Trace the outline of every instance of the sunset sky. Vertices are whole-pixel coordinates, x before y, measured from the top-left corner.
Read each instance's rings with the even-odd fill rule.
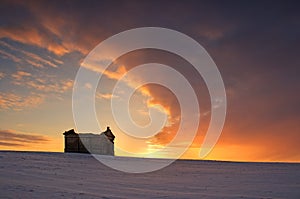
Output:
[[[205,48],[216,64],[223,78],[227,96],[227,116],[222,133],[216,146],[205,159],[245,161],[277,161],[300,162],[300,80],[299,76],[300,70],[300,22],[299,3],[295,1],[122,1],[2,1],[0,6],[0,150],[53,151],[62,152],[64,148],[62,132],[75,128],[72,110],[72,92],[74,80],[81,63],[91,50],[102,41],[118,33],[129,29],[143,27],[163,27],[181,32],[193,38]],[[210,101],[205,82],[197,83],[200,77],[196,75],[187,61],[171,53],[159,50],[147,49],[131,52],[118,58],[103,74],[105,81],[99,83],[96,95],[96,106],[99,123],[103,126],[102,132],[108,124],[116,136],[116,146],[146,157],[145,153],[163,147],[171,141],[178,128],[180,113],[180,108],[174,94],[167,89],[157,85],[146,85],[135,92],[130,101],[131,114],[136,123],[142,125],[149,124],[148,107],[159,105],[168,116],[167,124],[158,134],[140,143],[133,139],[124,137],[112,118],[109,108],[111,97],[110,90],[121,76],[136,66],[147,63],[160,63],[171,66],[188,78],[196,92],[201,112],[198,133],[191,146],[181,158],[198,159],[199,151],[210,121]],[[166,153],[159,157],[167,158],[173,155]],[[125,155],[117,150],[115,155]]]

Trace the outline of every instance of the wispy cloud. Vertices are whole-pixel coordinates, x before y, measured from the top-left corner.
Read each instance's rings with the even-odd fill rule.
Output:
[[[46,99],[50,98],[61,99],[61,95],[68,91],[72,90],[73,84],[73,80],[68,79],[58,80],[52,76],[45,74],[35,74],[27,72],[28,71],[17,71],[11,75],[11,83],[17,87],[14,88],[22,88],[23,92],[22,93],[14,91],[12,92],[8,91],[0,93],[0,108],[4,110],[9,110],[20,111],[39,107]]]
[[[19,86],[28,88],[29,89],[33,89],[34,91],[38,91],[41,93],[63,93],[71,89],[73,85],[73,80],[68,80],[70,79],[64,80],[57,80],[50,76],[46,75],[41,75],[43,74],[36,75],[23,71],[16,71],[18,72],[12,74],[11,77],[13,78],[12,83]]]
[[[2,93],[4,92],[0,93],[0,108],[6,110],[12,110],[19,111],[30,108],[36,107],[40,105],[44,100],[44,95],[32,94],[26,96],[18,95],[11,93]]]
[[[0,80],[4,78],[6,76],[5,73],[1,72],[0,73]]]
[[[16,147],[17,146],[24,146],[22,144],[12,143],[4,142],[0,141],[0,146],[12,146]]]
[[[6,51],[0,51],[0,53],[4,55],[4,57],[8,58],[15,62],[20,63],[26,63],[26,62],[31,65],[38,68],[42,68],[46,66],[55,67],[53,68],[59,67],[57,66],[63,63],[63,62],[59,60],[51,58],[48,58],[51,60],[48,60],[34,53],[26,51],[22,49],[16,47],[4,41],[1,41],[0,39],[0,46],[5,47],[5,48],[11,50],[9,51],[15,52],[13,54]]]
[[[57,64],[43,58],[33,53],[25,51],[22,51],[22,53],[26,55],[29,59],[30,61],[30,58],[33,62],[38,63],[42,64],[40,65],[42,66],[46,65],[48,66],[55,67],[56,69],[57,65]]]
[[[29,144],[44,143],[48,142],[49,140],[46,136],[28,133],[20,132],[12,130],[0,130],[0,146],[25,146]]]
[[[11,77],[18,81],[22,80],[24,77],[29,77],[32,75],[30,73],[22,71],[18,71],[10,76],[13,76]]]
[[[114,71],[112,68],[104,68],[104,62],[111,62],[109,59],[101,61],[95,61],[95,63],[93,63],[93,61],[90,63],[83,63],[82,66],[83,67],[87,69],[95,72],[100,73],[104,75],[108,78],[113,80],[117,80],[121,78],[127,71],[126,67],[123,65],[119,65],[116,63],[112,62],[115,66],[116,66]],[[96,60],[98,58],[96,57],[92,57],[89,59],[93,60],[92,59]]]
[[[21,43],[33,45],[48,49],[51,52],[57,55],[63,55],[68,52],[69,52],[64,46],[58,43],[52,41],[50,38],[53,38],[54,35],[48,35],[44,33],[39,29],[32,27],[24,27],[20,26],[20,27],[0,28],[0,37],[5,38],[3,37],[9,38],[15,41],[21,42]]]
[[[7,52],[0,49],[0,54],[3,58],[12,60],[13,61],[17,63],[21,63],[22,62],[21,59],[12,54]]]
[[[57,82],[51,82],[45,83],[43,79],[35,79],[37,80],[32,80],[24,82],[25,83],[21,85],[28,87],[26,88],[32,88],[39,91],[46,92],[59,93],[63,93],[71,89],[73,85],[73,81],[71,80],[64,80]]]
[[[111,93],[105,93],[105,94],[97,92],[96,94],[96,98],[99,99],[110,99],[114,97],[118,97],[118,96],[110,94]]]

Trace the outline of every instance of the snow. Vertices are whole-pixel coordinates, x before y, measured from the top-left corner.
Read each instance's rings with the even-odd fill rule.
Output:
[[[300,164],[293,163],[244,163],[234,162],[200,161],[179,160],[167,167],[158,171],[141,174],[133,174],[117,171],[103,165],[89,154],[75,154],[35,152],[16,152],[0,151],[0,198],[115,198],[221,198],[300,198]],[[118,159],[125,162],[129,158],[107,157],[102,158],[113,159]]]

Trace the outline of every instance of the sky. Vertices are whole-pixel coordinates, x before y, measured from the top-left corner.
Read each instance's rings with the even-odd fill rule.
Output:
[[[224,81],[227,98],[227,115],[222,133],[215,147],[205,159],[220,160],[251,161],[300,162],[300,105],[299,51],[300,37],[300,24],[299,3],[295,1],[167,1],[10,1],[1,0],[0,8],[0,150],[53,151],[64,151],[63,132],[76,127],[73,119],[72,106],[72,94],[75,77],[85,57],[102,41],[120,32],[135,28],[146,27],[163,27],[181,32],[191,37],[204,47],[216,64]],[[180,107],[175,95],[167,88],[154,84],[149,84],[139,88],[131,98],[129,106],[132,118],[139,125],[149,124],[149,108],[159,105],[161,111],[167,115],[167,124],[157,134],[143,141],[126,136],[113,120],[109,107],[112,96],[110,92],[118,80],[128,71],[141,64],[156,62],[172,66],[188,79],[196,93],[201,111],[200,122],[196,137],[181,158],[188,159],[199,159],[199,151],[209,124],[211,105],[207,88],[204,82],[193,70],[187,61],[169,52],[152,49],[144,49],[130,52],[113,61],[106,71],[93,71],[104,74],[97,87],[95,103],[98,119],[103,132],[108,124],[116,136],[115,146],[143,157],[149,152],[163,147],[171,141],[176,134],[181,116]],[[172,157],[171,151],[158,156],[164,158]],[[127,155],[117,150],[115,155]],[[92,87],[86,84],[87,90]],[[135,84],[133,80],[127,84]]]

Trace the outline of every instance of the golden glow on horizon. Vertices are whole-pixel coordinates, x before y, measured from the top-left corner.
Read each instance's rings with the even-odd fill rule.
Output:
[[[213,149],[209,155],[203,159],[208,160],[234,161],[262,162],[299,162],[299,155],[294,157],[286,158],[282,158],[278,159],[278,157],[265,155],[263,154],[268,154],[269,149],[265,147],[256,146],[250,145],[242,145],[244,144],[236,145],[228,144],[219,142]],[[56,138],[51,137],[47,137],[48,141],[41,143],[23,143],[23,145],[15,146],[1,146],[1,150],[27,151],[34,151],[57,152],[63,152],[64,147],[64,143],[63,136],[61,135]],[[149,143],[148,147],[140,150],[141,151],[134,151],[138,147],[130,145],[134,148],[131,150],[138,153],[133,157],[161,158],[172,158],[167,154],[159,154],[155,156],[148,154],[164,147],[165,146],[157,144],[157,145]],[[193,159],[197,160],[198,158],[200,148],[196,147],[200,145],[200,143],[196,142],[191,145],[191,146],[181,157],[180,159]],[[114,154],[117,156],[128,156],[128,154],[120,153],[117,149]]]

